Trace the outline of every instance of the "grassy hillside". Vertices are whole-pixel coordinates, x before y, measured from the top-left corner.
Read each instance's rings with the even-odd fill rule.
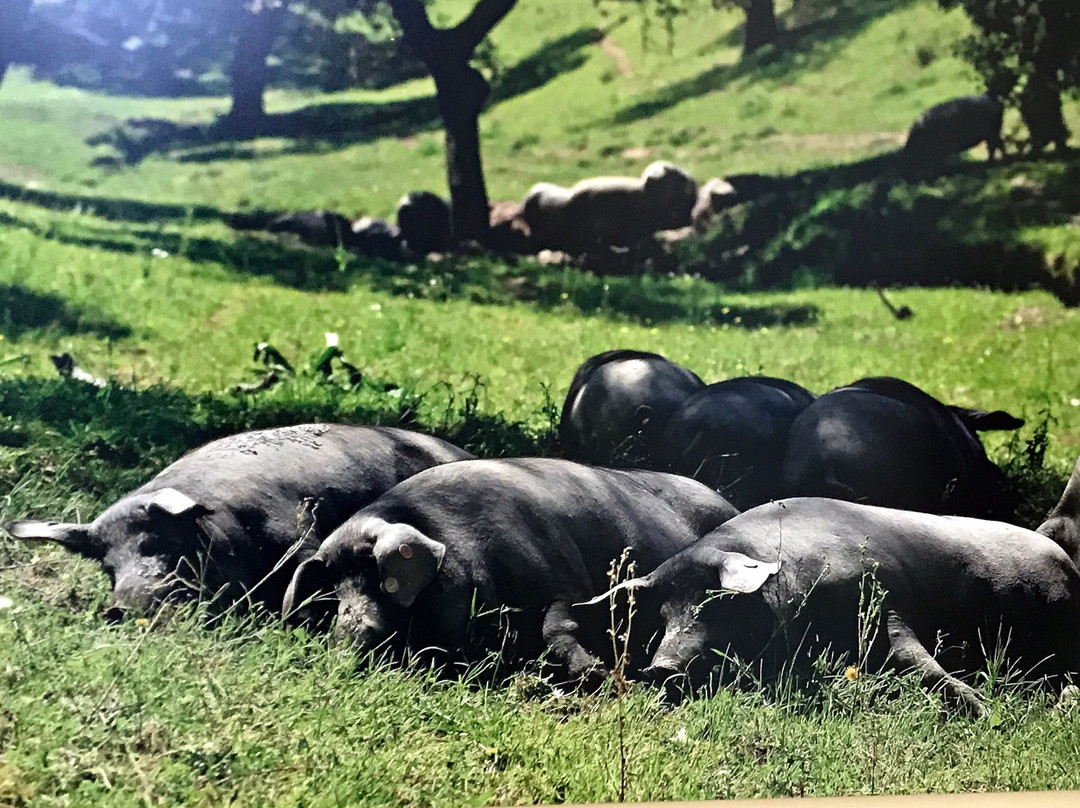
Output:
[[[618,2],[602,4],[603,17],[589,2],[558,0],[546,3],[522,3],[493,33],[497,54],[505,66],[482,125],[488,177],[493,198],[520,198],[535,180],[570,181],[595,173],[638,173],[652,158],[672,159],[701,177],[755,171],[782,172],[862,158],[896,147],[916,114],[935,101],[979,89],[974,72],[952,55],[953,42],[967,30],[962,13],[942,14],[934,2],[842,2],[834,15],[821,18],[835,3],[800,3],[802,17],[784,15],[791,30],[782,51],[739,64],[739,13],[714,11],[704,3],[676,21],[672,46],[655,23],[644,51],[640,18]],[[112,147],[85,143],[130,118],[153,118],[180,124],[206,123],[227,108],[227,99],[167,100],[109,98],[33,83],[16,70],[0,91],[0,135],[5,143],[0,178],[60,190],[87,190],[108,196],[186,204],[211,201],[223,209],[328,207],[349,212],[388,214],[403,191],[420,186],[445,193],[442,147],[429,81],[412,82],[383,93],[350,92],[321,96],[272,91],[267,101],[277,127],[298,137],[267,137],[241,143],[167,144],[135,165],[90,167],[93,158],[117,156]],[[1080,109],[1071,103],[1068,120],[1080,126]],[[443,3],[448,22],[459,4]]]
[[[998,169],[975,163],[967,175],[947,176],[923,193],[898,182],[890,157],[918,112],[941,100],[980,89],[975,73],[952,53],[968,26],[962,12],[943,13],[933,1],[812,2],[780,7],[786,32],[778,45],[740,63],[741,12],[696,4],[673,22],[673,37],[630,5],[566,1],[522,4],[494,31],[495,90],[480,124],[491,198],[520,198],[536,180],[570,183],[594,174],[637,174],[651,159],[672,159],[702,179],[757,171],[780,178],[779,195],[745,205],[754,239],[729,234],[705,247],[712,267],[687,266],[710,277],[747,276],[753,285],[790,286],[793,280],[858,283],[977,281],[1003,288],[1044,287],[1073,303],[1080,298],[1073,280],[1080,262],[1080,242],[1066,226],[1080,211],[1075,175],[1019,160]],[[178,216],[190,205],[211,219],[221,210],[330,208],[351,214],[389,215],[403,192],[420,187],[446,193],[441,134],[430,81],[413,81],[383,92],[346,92],[322,96],[293,92],[269,92],[266,135],[244,141],[224,140],[206,128],[228,105],[228,99],[129,99],[87,94],[30,81],[16,70],[0,91],[0,184],[0,194],[18,199],[27,187],[63,195],[58,204],[90,209],[106,200],[167,204],[169,210],[111,208],[121,217]],[[890,244],[847,245],[843,232],[868,226],[833,213],[891,193],[897,183],[900,198],[876,202],[893,233]],[[866,264],[877,265],[884,249],[899,266],[867,279]],[[451,24],[468,4],[439,3],[435,15]],[[826,257],[804,245],[820,230],[835,248]],[[941,262],[976,265],[972,273],[939,274]],[[1070,101],[1065,116],[1080,131],[1080,103]],[[752,265],[775,260],[782,259],[770,276]],[[988,196],[1008,200],[1010,211],[983,201]],[[723,267],[726,253],[740,255],[734,268]],[[912,244],[945,257],[929,261]],[[1017,133],[1020,122],[1009,116],[1006,133]]]
[[[677,22],[673,51],[656,25],[643,49],[640,22],[619,3],[522,2],[495,33],[503,77],[481,128],[493,197],[519,197],[537,179],[565,181],[600,172],[636,173],[652,158],[672,158],[702,176],[754,171],[776,176],[781,185],[685,257],[721,275],[732,255],[749,245],[747,271],[796,275],[796,291],[753,291],[747,278],[725,278],[734,291],[693,276],[598,277],[572,269],[470,256],[396,266],[232,231],[220,219],[224,210],[323,207],[385,214],[410,187],[445,190],[441,145],[426,81],[374,93],[270,94],[277,134],[242,143],[178,140],[135,160],[139,131],[129,126],[127,142],[109,134],[131,117],[203,125],[227,107],[224,99],[155,100],[106,97],[38,84],[16,69],[0,90],[0,521],[26,515],[85,520],[193,445],[237,429],[318,419],[409,424],[445,436],[485,456],[554,452],[551,422],[575,368],[588,355],[617,346],[659,351],[711,380],[756,372],[786,377],[819,391],[872,373],[899,375],[956,404],[1012,411],[1029,419],[1019,434],[990,436],[990,452],[1025,488],[1022,522],[1034,525],[1054,501],[1080,449],[1080,314],[1045,291],[907,288],[888,293],[916,316],[896,321],[872,290],[803,287],[843,275],[858,264],[841,247],[884,221],[939,224],[949,241],[1012,246],[1005,258],[1080,260],[1078,161],[961,166],[936,182],[908,186],[874,173],[922,107],[978,86],[950,49],[965,21],[929,2],[850,3],[834,16],[803,0],[785,51],[738,65],[739,15],[702,7]],[[619,798],[621,757],[628,763],[627,799],[650,799],[1080,787],[1074,759],[1080,733],[1077,708],[988,672],[976,682],[993,706],[992,720],[977,723],[941,712],[939,699],[892,675],[846,679],[843,667],[826,663],[810,682],[744,688],[673,708],[643,687],[625,699],[560,693],[530,671],[499,688],[356,662],[348,651],[266,620],[231,620],[211,631],[191,612],[164,614],[148,624],[103,625],[106,578],[90,563],[0,537],[0,805],[388,805],[573,802]],[[252,346],[269,340],[301,371],[263,394],[236,393],[234,385],[255,379]],[[365,378],[321,380],[306,370],[328,331]],[[48,355],[65,352],[108,384],[99,388],[57,378]],[[449,21],[464,5],[436,4]],[[927,233],[912,226],[908,239],[918,246]]]

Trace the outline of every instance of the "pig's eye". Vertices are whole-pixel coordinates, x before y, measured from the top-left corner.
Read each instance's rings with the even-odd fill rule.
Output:
[[[177,550],[175,540],[157,533],[148,533],[140,536],[138,543],[138,554],[145,556],[160,555]]]

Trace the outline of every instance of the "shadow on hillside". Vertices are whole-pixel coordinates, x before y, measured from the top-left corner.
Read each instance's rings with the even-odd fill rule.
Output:
[[[776,43],[734,64],[718,65],[692,77],[666,85],[643,100],[621,109],[611,117],[611,123],[618,125],[630,123],[654,116],[686,100],[722,90],[739,79],[774,81],[793,78],[801,73],[821,70],[874,20],[914,0],[867,0],[863,2],[820,8],[814,13],[825,15],[801,24],[801,17],[793,17],[794,11],[787,15],[788,25],[795,26],[784,32]],[[715,41],[717,46],[741,46],[745,27],[740,25]]]
[[[749,307],[736,311],[722,302],[726,291],[746,291],[839,283],[857,286],[922,285],[974,285],[1006,290],[1044,288],[1069,305],[1080,304],[1080,270],[1073,250],[1046,251],[1029,241],[1033,228],[1066,226],[1080,214],[1080,153],[1073,151],[1061,158],[1028,162],[1013,156],[997,167],[978,161],[955,161],[935,179],[907,183],[897,173],[895,153],[847,164],[807,170],[788,176],[745,175],[728,179],[745,186],[744,201],[721,216],[713,231],[673,247],[672,271],[700,278],[660,274],[600,276],[570,268],[481,256],[452,256],[442,262],[390,263],[308,247],[264,234],[216,238],[190,237],[174,221],[225,217],[213,208],[190,209],[31,191],[0,183],[0,194],[51,208],[83,210],[141,222],[157,214],[175,224],[123,228],[81,217],[60,217],[43,225],[4,214],[0,224],[27,229],[46,239],[144,257],[148,268],[170,266],[151,257],[156,249],[197,262],[219,264],[236,273],[266,277],[283,286],[312,291],[342,291],[359,282],[394,295],[433,300],[461,299],[485,305],[527,304],[539,310],[556,310],[647,323],[686,322],[752,327],[813,324],[818,313],[810,307]],[[74,313],[83,328],[95,318]]]
[[[324,153],[352,143],[360,143],[386,137],[404,138],[439,127],[438,111],[433,95],[383,103],[358,102],[313,104],[294,111],[268,114],[255,129],[238,132],[230,127],[224,117],[211,125],[180,125],[168,120],[148,118],[132,119],[113,129],[94,136],[87,141],[91,145],[108,144],[114,148],[125,164],[137,164],[151,153],[179,151],[173,158],[182,162],[209,162],[226,159],[248,159],[257,156]],[[244,143],[257,138],[280,138],[291,141],[276,148],[255,150]]]
[[[536,434],[520,423],[507,421],[502,415],[477,412],[477,390],[453,397],[445,409],[437,408],[442,421],[423,424],[416,415],[424,393],[395,397],[373,391],[349,397],[291,392],[236,395],[207,393],[192,395],[165,385],[135,389],[111,383],[102,388],[61,378],[0,377],[0,420],[21,424],[33,439],[42,430],[50,436],[46,443],[55,446],[56,439],[78,441],[79,462],[64,464],[65,482],[101,494],[104,481],[121,469],[157,470],[187,451],[210,440],[241,431],[310,422],[376,424],[407,427],[439,436],[480,456],[552,454],[554,444],[553,434]],[[241,377],[246,369],[239,359],[236,376]]]
[[[1056,295],[1066,305],[1080,305],[1080,266],[1066,254],[1049,254],[1022,239],[1032,228],[1069,225],[1080,211],[1080,159],[1027,162],[1014,158],[1002,166],[973,161],[952,163],[936,177],[922,182],[905,182],[895,169],[895,155],[884,155],[846,165],[805,171],[786,177],[757,177],[754,195],[722,216],[710,232],[682,248],[680,267],[735,289],[785,289],[797,286],[835,284],[854,286],[976,286],[1008,291],[1042,288]]]
[[[560,75],[574,71],[587,61],[588,55],[583,52],[588,46],[597,44],[604,36],[604,31],[597,28],[581,28],[556,40],[546,43],[502,74],[492,92],[491,105],[497,104],[540,88]]]
[[[8,225],[23,227],[60,243],[130,255],[146,255],[148,273],[160,266],[164,272],[171,257],[151,257],[165,253],[199,263],[219,264],[236,273],[269,278],[279,285],[306,291],[344,291],[358,283],[393,295],[436,301],[465,300],[482,305],[511,305],[526,303],[539,310],[573,310],[579,313],[645,323],[684,322],[725,325],[750,329],[766,326],[802,326],[817,322],[817,308],[805,305],[730,306],[723,301],[723,292],[708,282],[668,276],[600,276],[563,266],[551,266],[490,256],[448,256],[443,261],[423,261],[402,264],[350,255],[341,260],[332,250],[308,247],[270,236],[244,236],[220,239],[188,236],[179,232],[147,227],[117,228],[76,220],[53,223],[43,229],[31,222],[8,217]]]
[[[128,326],[114,321],[102,312],[92,309],[72,306],[54,294],[44,293],[9,284],[0,284],[0,334],[10,338],[17,338],[30,331],[41,330],[56,330],[65,335],[89,334],[108,339],[120,339],[130,336],[133,331]]]
[[[205,205],[176,205],[164,203],[155,203],[79,194],[53,192],[30,188],[9,182],[0,181],[0,198],[33,205],[49,210],[74,211],[95,215],[108,220],[128,222],[145,222],[167,220],[205,221],[222,219],[223,212],[216,208]]]
[[[279,285],[306,291],[344,291],[352,283],[348,273],[342,271],[332,251],[287,244],[277,238],[246,236],[229,239],[190,237],[178,232],[145,227],[119,228],[74,222],[56,223],[42,230],[30,222],[8,217],[9,222],[36,232],[40,237],[65,244],[129,255],[144,255],[149,261],[156,250],[162,258],[153,258],[152,266],[164,266],[169,257],[178,255],[197,263],[216,263],[238,273],[269,278]]]
[[[399,101],[382,102],[341,102],[314,104],[289,112],[268,114],[254,130],[241,132],[231,129],[224,117],[209,125],[181,125],[168,120],[148,118],[128,120],[122,125],[87,139],[90,145],[110,144],[115,150],[118,158],[97,158],[103,166],[117,160],[128,165],[137,164],[152,153],[167,153],[178,162],[201,163],[272,156],[327,153],[352,144],[368,142],[381,138],[405,138],[442,128],[435,96],[422,96]],[[603,32],[595,28],[582,28],[541,46],[505,72],[494,87],[491,104],[497,104],[539,88],[559,75],[579,68],[588,58],[582,51],[602,38]],[[247,142],[258,138],[278,138],[289,141],[277,146],[255,148]]]

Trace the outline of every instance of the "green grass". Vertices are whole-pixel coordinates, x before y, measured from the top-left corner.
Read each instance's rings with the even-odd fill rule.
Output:
[[[136,116],[208,124],[227,101],[110,98],[34,83],[17,69],[0,89],[0,495],[0,520],[29,516],[85,519],[196,444],[238,429],[319,419],[408,424],[442,435],[485,456],[553,453],[552,420],[575,368],[586,356],[618,346],[660,351],[711,381],[755,372],[787,377],[818,392],[872,373],[902,376],[950,403],[1011,411],[1029,419],[1017,437],[989,436],[990,453],[1025,485],[1024,524],[1035,525],[1056,498],[1080,448],[1080,315],[1046,291],[904,288],[888,293],[916,316],[895,321],[872,290],[810,286],[859,268],[837,236],[864,228],[867,210],[901,223],[918,246],[923,211],[948,209],[947,238],[1035,251],[1067,273],[1080,259],[1075,161],[961,166],[935,183],[909,185],[859,174],[898,143],[916,112],[941,98],[977,89],[973,75],[949,54],[965,20],[928,2],[864,3],[806,30],[793,27],[792,50],[738,66],[738,15],[702,7],[679,22],[672,54],[658,26],[643,50],[637,18],[618,23],[624,5],[554,1],[519,4],[494,37],[507,70],[481,125],[493,197],[520,197],[536,179],[565,181],[600,172],[635,173],[652,158],[674,158],[701,177],[754,170],[779,175],[785,190],[737,214],[745,229],[720,230],[698,248],[709,273],[758,226],[747,268],[785,275],[771,292],[689,276],[598,277],[570,269],[470,256],[399,266],[344,257],[226,228],[220,212],[246,208],[327,207],[384,214],[412,186],[445,190],[440,135],[428,122],[430,84],[418,81],[382,93],[270,94],[270,108],[302,130],[317,109],[338,131],[225,144],[182,144],[129,165],[91,165],[115,148],[84,142]],[[105,626],[99,615],[108,584],[97,567],[54,550],[0,540],[0,660],[0,805],[345,804],[472,804],[606,800],[619,796],[618,715],[626,709],[629,800],[1080,787],[1074,764],[1080,729],[1076,711],[1028,688],[981,680],[995,717],[980,723],[947,714],[911,681],[865,675],[853,684],[827,665],[807,682],[728,691],[671,708],[643,687],[625,699],[558,693],[531,673],[499,688],[358,661],[348,652],[266,620],[235,620],[210,631],[191,613],[168,614],[148,626]],[[322,350],[328,330],[365,376],[359,386],[302,373],[261,394],[236,394],[233,387],[254,378],[253,344],[265,339],[301,367]],[[109,384],[102,390],[57,379],[48,356],[64,351]],[[599,25],[625,53],[633,75],[621,75],[591,30]],[[1045,424],[1048,440],[1044,467],[1027,461]],[[821,16],[821,4],[799,3],[811,20]],[[464,3],[438,5],[450,20]],[[1080,129],[1076,103],[1066,113]]]
[[[162,626],[103,628],[55,603],[17,607],[0,627],[10,657],[2,674],[9,709],[18,710],[19,720],[0,719],[0,738],[9,747],[0,771],[0,794],[8,803],[94,805],[168,804],[337,805],[469,805],[599,801],[617,798],[620,757],[616,728],[619,703],[607,696],[562,695],[531,675],[520,675],[505,688],[491,689],[384,666],[358,668],[351,654],[297,634],[253,623],[234,623],[209,633],[184,616]],[[998,718],[983,723],[942,719],[939,702],[908,681],[865,676],[853,683],[832,669],[820,675],[821,691],[810,697],[780,690],[726,692],[670,710],[649,690],[634,690],[624,701],[630,800],[1076,787],[1073,768],[1054,764],[1068,758],[1080,738],[1075,709],[1058,707],[1036,694],[1004,687],[993,698]],[[60,659],[43,658],[37,628],[46,622]]]
[[[951,53],[968,26],[961,12],[943,14],[933,2],[800,3],[802,17],[784,14],[791,33],[783,53],[765,53],[748,64],[739,64],[738,11],[714,12],[707,3],[691,4],[691,13],[676,20],[672,50],[657,25],[643,51],[639,17],[618,3],[602,4],[603,17],[587,2],[522,3],[492,34],[505,69],[494,102],[482,119],[487,178],[493,198],[520,198],[536,180],[567,182],[598,173],[638,173],[652,158],[672,159],[701,178],[752,171],[785,172],[868,157],[897,147],[917,114],[935,101],[979,89],[974,73]],[[446,193],[441,139],[430,100],[431,83],[417,80],[382,93],[353,91],[323,96],[275,91],[268,95],[268,110],[281,116],[315,107],[321,112],[299,138],[272,137],[192,149],[181,143],[168,153],[151,155],[135,166],[89,166],[92,158],[113,153],[108,145],[88,146],[85,139],[107,132],[128,118],[158,118],[180,124],[207,123],[228,107],[227,99],[126,99],[87,94],[30,81],[16,69],[0,91],[0,136],[5,144],[0,178],[54,189],[176,204],[212,204],[224,209],[329,207],[351,213],[388,214],[405,189],[427,188]],[[611,55],[595,43],[598,27],[625,53],[632,73],[620,74]],[[1080,127],[1080,105],[1071,101],[1065,111],[1074,128]],[[450,21],[462,3],[436,3]],[[390,101],[398,105],[390,115],[378,110]]]
[[[21,608],[4,630],[14,663],[3,672],[13,700],[24,712],[18,727],[0,724],[4,737],[17,737],[26,753],[6,762],[0,782],[10,796],[32,788],[48,801],[50,795],[66,794],[74,804],[129,804],[136,801],[217,803],[238,796],[245,804],[471,804],[612,799],[618,763],[614,732],[616,704],[610,698],[560,695],[531,676],[521,676],[505,689],[493,690],[439,680],[419,671],[401,673],[382,666],[358,671],[351,655],[297,635],[250,624],[234,624],[209,634],[186,619],[148,630],[133,626],[100,630],[92,650],[82,645],[88,621],[68,618],[55,629],[55,641],[69,654],[63,666],[44,665],[26,628],[48,617],[43,609]],[[1003,692],[997,703],[1024,716],[1001,730],[940,720],[937,705],[904,682],[895,701],[864,697],[866,679],[854,685],[834,675],[818,699],[797,698],[781,693],[727,693],[672,711],[661,707],[650,692],[637,691],[626,701],[632,798],[724,796],[848,790],[858,792],[988,786],[1029,787],[1071,781],[1043,766],[999,765],[1039,733],[1048,752],[1076,741],[1076,726],[1068,714],[1038,699]],[[895,769],[885,761],[898,758],[904,763],[950,751],[961,743],[970,751],[954,771],[931,773],[916,765]],[[191,684],[182,696],[161,688],[161,680],[179,675]],[[57,735],[70,739],[62,756],[41,741]],[[35,758],[51,758],[49,772],[34,777]],[[264,734],[268,724],[276,728],[272,744]]]
[[[235,429],[316,418],[413,423],[487,454],[550,452],[550,413],[581,358],[614,345],[659,350],[713,379],[757,371],[784,376],[819,390],[871,373],[896,373],[951,401],[1051,418],[1048,472],[1039,479],[1025,517],[1033,524],[1052,502],[1080,445],[1080,408],[1073,403],[1079,316],[1044,293],[909,289],[891,293],[917,313],[911,321],[894,321],[871,291],[837,289],[721,296],[730,320],[714,326],[701,318],[700,288],[675,299],[683,314],[653,324],[609,301],[582,312],[572,298],[588,280],[562,270],[494,265],[479,259],[459,266],[425,265],[399,293],[384,287],[387,270],[358,264],[341,270],[324,255],[294,250],[313,264],[299,285],[218,261],[150,255],[152,239],[130,252],[85,245],[73,238],[93,227],[118,239],[130,228],[94,218],[5,202],[3,213],[29,225],[0,233],[0,284],[40,302],[4,312],[0,353],[0,520],[28,514],[83,519],[194,444]],[[618,794],[617,705],[610,697],[558,696],[528,677],[509,687],[478,687],[385,668],[356,671],[350,654],[264,621],[208,630],[184,617],[147,627],[106,627],[98,616],[108,590],[101,572],[58,551],[22,546],[0,539],[0,592],[16,605],[0,612],[1,793],[16,803],[32,789],[39,804],[167,804],[234,801],[244,804],[471,804],[612,799]],[[836,667],[818,675],[810,691],[725,693],[670,710],[643,688],[628,699],[631,799],[1077,787],[1070,761],[1080,724],[1037,693],[999,694],[997,713],[1006,730],[939,713],[939,705],[908,682],[897,697],[844,708],[847,682]],[[299,377],[258,396],[234,396],[227,389],[252,377],[251,344],[267,338],[298,365],[320,351],[326,329],[340,333],[345,354],[373,382],[355,390]],[[70,350],[88,371],[117,380],[103,391],[53,379],[47,353]],[[514,299],[497,280],[508,275],[567,290],[544,301]],[[230,240],[220,225],[163,225],[157,238]],[[798,325],[745,324],[755,313],[780,308],[810,312]],[[1011,448],[995,440],[997,459],[1019,458],[1034,429],[1028,426]],[[625,284],[646,301],[672,281],[647,278]],[[474,274],[476,291],[437,280]],[[400,397],[382,390],[384,383],[403,387]]]

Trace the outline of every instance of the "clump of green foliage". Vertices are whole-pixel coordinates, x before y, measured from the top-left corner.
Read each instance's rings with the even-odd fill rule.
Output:
[[[1072,0],[1001,0],[994,2],[979,0],[938,0],[944,8],[962,7],[977,29],[960,43],[960,52],[983,77],[990,93],[1009,99],[1019,109],[1029,132],[1032,149],[1039,151],[1050,142],[1063,150],[1070,134],[1062,113],[1062,93],[1080,94],[1080,7]]]
[[[153,2],[102,3],[94,0],[53,0],[33,8],[16,58],[33,66],[37,74],[63,84],[115,93],[157,96],[204,95],[228,92],[228,72],[245,17],[253,7],[274,8],[276,1],[251,4],[237,1],[180,0],[166,4]],[[400,34],[388,9],[368,2],[362,15],[357,13],[358,4],[339,0],[311,0],[302,4],[286,4],[270,63],[272,84],[335,91],[350,87],[382,88],[423,74],[421,66],[401,50],[395,39]]]

